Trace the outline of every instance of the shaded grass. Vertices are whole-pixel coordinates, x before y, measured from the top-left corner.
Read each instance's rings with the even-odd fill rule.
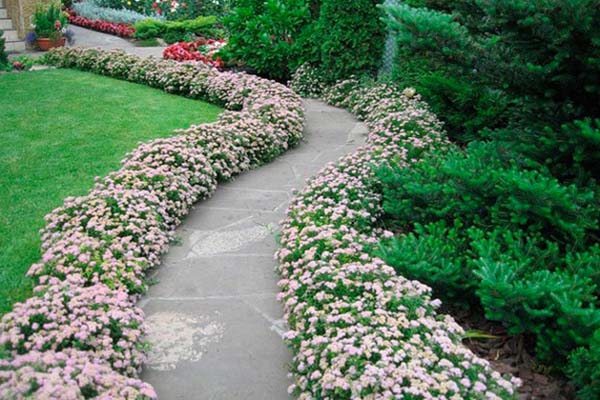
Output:
[[[0,74],[0,316],[9,311],[14,302],[21,301],[31,295],[31,282],[25,275],[30,265],[40,258],[39,229],[44,226],[43,216],[61,205],[65,197],[83,195],[92,187],[95,176],[101,176],[118,168],[125,153],[135,148],[138,142],[171,135],[174,129],[215,120],[222,109],[204,102],[167,94],[157,89],[73,70],[45,70],[36,72]]]
[[[155,38],[148,38],[150,39],[145,39],[137,40],[134,42],[137,47],[153,47],[160,46],[160,45],[159,41]]]

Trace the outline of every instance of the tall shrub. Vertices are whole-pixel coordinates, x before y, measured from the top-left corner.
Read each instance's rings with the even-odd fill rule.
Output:
[[[229,42],[224,52],[225,59],[242,61],[246,65],[254,69],[260,74],[276,80],[284,81],[288,79],[294,66],[298,65],[295,47],[295,42],[304,28],[310,21],[310,10],[307,2],[303,0],[269,0],[265,1],[249,0],[240,0],[232,15],[225,18],[224,23],[229,32]]]
[[[559,128],[561,124],[586,117],[597,117],[600,112],[600,0],[520,0],[466,1],[412,0],[398,6],[386,7],[388,24],[398,32],[399,55],[396,78],[403,84],[409,84],[412,79],[427,99],[446,122],[454,138],[467,141],[477,137],[481,129],[530,126]],[[467,106],[454,108],[455,103]]]
[[[380,65],[384,43],[384,25],[381,19],[382,13],[378,6],[382,1],[378,0],[323,0],[319,12],[319,17],[313,38],[313,45],[318,47],[319,58],[318,65],[326,74],[330,80],[335,80],[366,72],[375,72]]]
[[[8,64],[8,57],[6,53],[5,46],[5,42],[4,33],[1,29],[0,32],[0,67],[1,69],[4,65]]]

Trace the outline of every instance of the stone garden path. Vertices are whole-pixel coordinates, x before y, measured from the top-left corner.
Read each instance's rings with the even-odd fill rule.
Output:
[[[162,58],[162,53],[165,47],[138,47],[132,42],[117,36],[106,34],[96,31],[87,29],[71,24],[68,28],[74,32],[74,40],[73,47],[90,47],[106,49],[106,50],[119,49],[123,50],[128,53],[134,54],[143,57],[153,56],[157,58]]]
[[[291,355],[281,337],[285,329],[282,317],[282,307],[276,300],[278,275],[274,270],[276,245],[275,236],[294,188],[301,188],[305,180],[326,164],[351,151],[364,142],[366,128],[348,113],[313,100],[306,100],[307,119],[305,141],[270,164],[246,173],[219,187],[211,199],[199,203],[176,232],[182,243],[172,247],[155,275],[156,281],[140,304],[145,311],[150,332],[151,351],[142,378],[153,385],[161,399],[235,400],[240,399],[288,399],[287,388],[290,382],[287,376]]]
[[[282,307],[276,300],[278,278],[274,254],[277,248],[275,236],[294,189],[300,189],[307,179],[328,163],[364,144],[367,128],[347,112],[314,100],[306,100],[306,128],[303,142],[268,165],[243,174],[230,182],[220,185],[211,199],[199,202],[176,232],[182,243],[173,245],[153,277],[156,283],[139,303],[146,313],[151,349],[142,378],[154,386],[161,400],[271,400],[288,399],[287,388],[291,382],[287,377],[291,355],[281,338],[286,329],[282,317]],[[136,55],[161,57],[163,47],[138,47],[124,39],[71,25],[75,35],[75,46],[120,49]]]

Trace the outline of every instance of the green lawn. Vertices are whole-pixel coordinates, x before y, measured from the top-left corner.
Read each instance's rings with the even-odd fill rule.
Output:
[[[170,135],[173,129],[187,127],[193,124],[214,121],[222,109],[204,102],[188,99],[143,86],[96,75],[72,70],[46,70],[26,73],[0,74],[0,316],[10,310],[13,303],[24,299],[31,294],[31,281],[24,276],[28,267],[40,258],[39,230],[43,225],[43,216],[60,205],[65,197],[85,194],[92,185],[94,177],[117,169],[125,153],[133,149],[138,142]]]

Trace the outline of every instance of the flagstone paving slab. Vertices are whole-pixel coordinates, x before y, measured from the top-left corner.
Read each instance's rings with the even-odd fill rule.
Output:
[[[157,282],[140,303],[146,313],[150,332],[148,339],[152,347],[142,378],[153,385],[161,399],[275,399],[288,399],[287,388],[291,383],[287,376],[292,355],[281,338],[285,330],[281,306],[276,300],[278,277],[275,270],[276,233],[294,189],[300,189],[307,178],[313,175],[328,162],[333,161],[364,143],[366,128],[348,113],[314,100],[306,100],[306,129],[304,141],[270,164],[244,174],[220,186],[212,198],[197,205],[176,232],[181,242],[172,247],[153,276]]]
[[[142,57],[148,57],[152,56],[156,58],[162,58],[162,53],[165,47],[137,47],[132,41],[116,36],[88,29],[71,24],[68,28],[74,32],[74,42],[70,46],[75,47],[98,48],[109,50],[114,50],[119,49],[131,54],[132,54]]]

